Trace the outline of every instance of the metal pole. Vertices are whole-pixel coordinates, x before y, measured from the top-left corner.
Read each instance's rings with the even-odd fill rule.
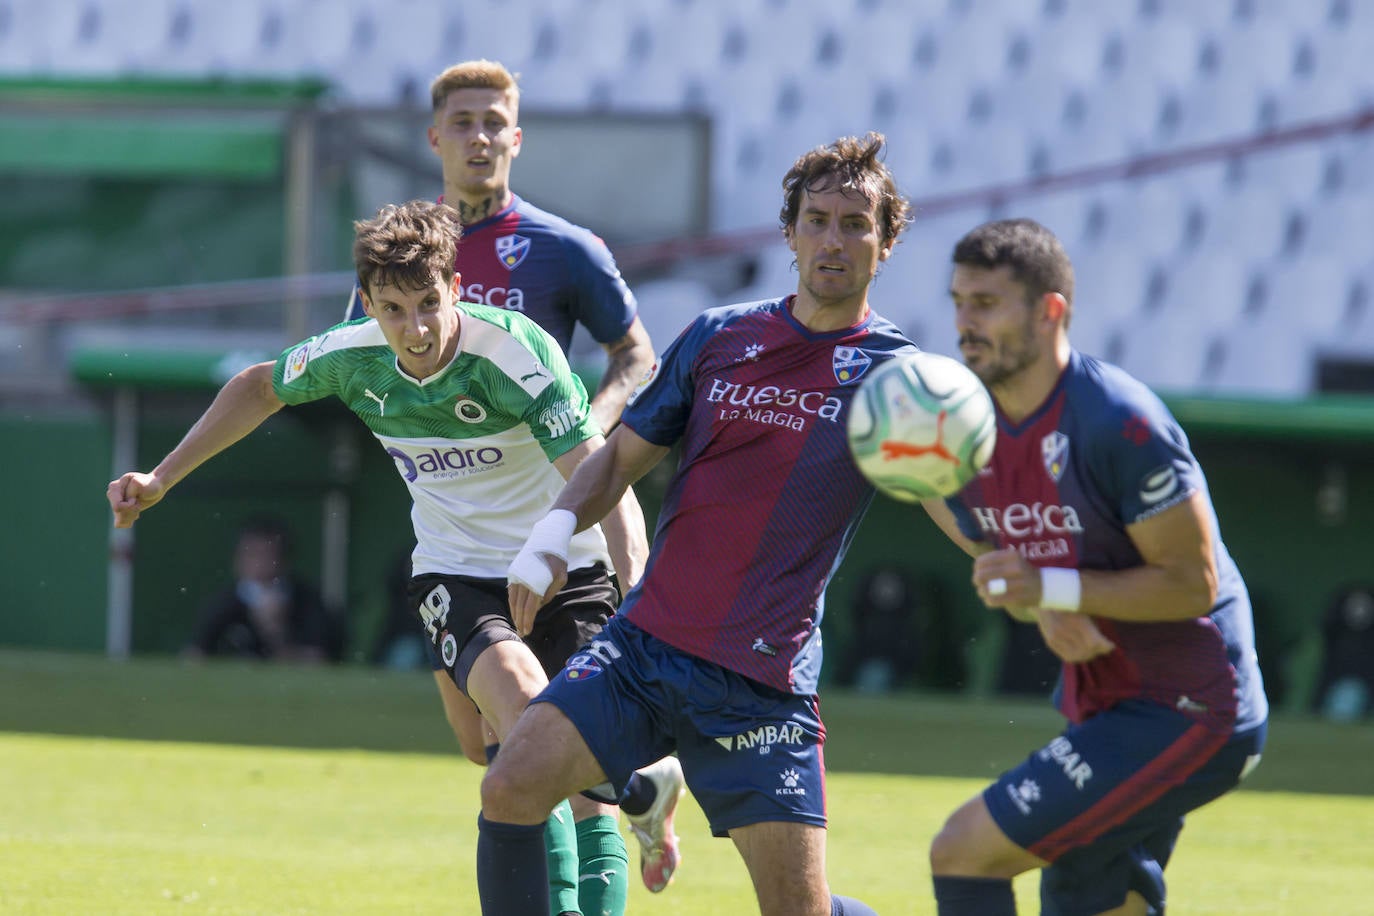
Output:
[[[349,575],[348,564],[351,504],[348,487],[356,478],[360,457],[356,436],[349,423],[334,423],[331,428],[330,459],[331,473],[335,484],[326,493],[323,500],[321,524],[322,545],[321,558],[321,594],[327,605],[344,614],[347,610]]]
[[[131,650],[133,603],[133,565],[134,537],[132,528],[118,529],[111,527],[109,541],[106,643],[107,655],[113,658],[127,658]],[[133,387],[119,387],[114,394],[112,416],[112,480],[137,466],[138,412],[138,394]]]
[[[287,132],[287,150],[284,181],[285,212],[284,216],[285,238],[284,265],[288,277],[300,277],[311,273],[312,225],[314,209],[316,118],[312,110],[297,110],[290,119]],[[293,292],[286,303],[284,328],[288,343],[303,340],[309,333],[309,299]]]

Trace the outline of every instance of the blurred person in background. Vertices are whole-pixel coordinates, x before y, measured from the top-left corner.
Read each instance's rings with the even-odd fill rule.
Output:
[[[1322,619],[1323,658],[1314,696],[1315,707],[1324,717],[1336,721],[1349,722],[1359,720],[1374,711],[1374,582],[1355,582],[1340,587],[1330,600]]]
[[[922,654],[921,637],[921,614],[913,582],[899,565],[883,565],[870,570],[861,578],[852,603],[852,637],[837,679],[840,683],[855,687],[859,692],[879,694],[910,686],[918,673]]]
[[[616,425],[627,398],[654,362],[654,350],[648,334],[637,315],[637,303],[604,242],[589,230],[539,208],[512,192],[510,172],[524,141],[518,119],[520,92],[516,77],[497,61],[475,60],[455,64],[442,72],[430,86],[434,122],[427,130],[429,145],[441,162],[444,202],[456,210],[463,228],[457,249],[457,269],[463,279],[460,299],[521,312],[545,329],[567,354],[578,324],[605,349],[607,363],[591,402],[592,415],[605,434]],[[360,318],[364,313],[356,287],[345,317]]]
[[[453,249],[460,231],[454,210],[442,204],[415,200],[356,224],[354,257],[369,318],[336,326],[285,351],[277,360],[248,367],[228,382],[178,445],[150,473],[128,472],[110,483],[107,493],[117,527],[128,527],[197,467],[245,436],[284,406],[338,396],[368,427],[393,459],[414,503],[412,517],[417,541],[408,591],[417,621],[438,651],[446,675],[480,708],[500,737],[568,656],[603,627],[621,599],[614,573],[632,585],[641,575],[647,548],[642,514],[631,492],[572,543],[564,555],[574,571],[545,614],[517,633],[507,605],[505,569],[574,466],[604,443],[591,418],[584,388],[549,335],[520,314],[459,301]],[[561,880],[551,887],[545,913],[620,912],[624,906],[628,858],[612,807],[581,799],[588,814],[575,825],[565,802],[543,829]],[[656,780],[645,779],[644,809],[669,822],[680,791],[680,777],[658,792]],[[578,848],[584,844],[594,852],[581,862],[595,880],[578,881]]]
[[[562,556],[575,529],[585,529],[680,441],[683,454],[667,492],[644,578],[604,630],[528,705],[483,781],[477,880],[487,916],[542,916],[547,879],[539,827],[559,798],[606,781],[620,787],[637,767],[675,750],[714,836],[731,838],[747,868],[764,916],[820,916],[873,914],[863,902],[832,894],[826,875],[826,789],[818,692],[824,592],[875,492],[851,460],[845,426],[848,407],[870,367],[915,348],[895,325],[870,310],[867,291],[904,227],[909,205],[882,159],[884,137],[844,138],[802,154],[784,177],[780,227],[797,260],[798,285],[774,298],[706,310],[676,338],[608,441],[573,473],[552,510],[536,527],[509,570],[512,610],[518,625],[533,618],[567,576]]]
[[[524,142],[518,121],[520,92],[516,76],[499,62],[482,59],[461,62],[444,70],[430,85],[433,121],[426,131],[429,145],[442,164],[443,201],[455,210],[463,228],[456,249],[460,299],[523,313],[550,334],[566,355],[578,324],[605,350],[606,364],[590,404],[591,416],[604,435],[617,424],[628,397],[654,363],[653,344],[637,314],[637,303],[604,242],[592,232],[529,203],[511,190],[511,170]],[[495,735],[431,653],[430,663],[447,719],[466,758],[483,766],[500,750]],[[665,888],[676,865],[671,839],[660,836],[661,826],[636,822],[637,798],[620,799],[641,847],[641,877],[654,893]],[[345,317],[364,317],[361,294],[356,287]]]
[[[295,571],[292,563],[290,534],[283,521],[265,517],[249,521],[239,533],[233,556],[234,583],[207,601],[195,637],[183,651],[183,658],[196,659],[213,656],[254,658],[276,662],[314,663],[339,661],[342,656],[342,627],[338,616],[326,607],[318,590]]]
[[[1222,540],[1206,481],[1182,429],[1158,397],[1124,371],[1073,350],[1067,334],[1073,307],[1073,268],[1060,242],[1047,228],[1024,218],[979,225],[955,245],[950,289],[961,354],[992,394],[999,415],[996,447],[988,466],[956,496],[923,504],[941,529],[974,559],[972,581],[983,604],[1037,624],[1048,647],[1064,662],[1056,702],[1068,721],[1067,729],[952,813],[930,846],[930,861],[939,916],[1015,916],[1012,877],[1040,868],[1041,913],[1137,914],[1165,911],[1164,873],[1188,813],[1232,790],[1260,760],[1269,709],[1258,666],[1248,590]]]

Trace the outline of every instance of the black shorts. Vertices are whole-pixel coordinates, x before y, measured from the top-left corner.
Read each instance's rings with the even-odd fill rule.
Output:
[[[506,580],[430,573],[411,578],[406,595],[430,644],[432,670],[446,670],[464,695],[471,665],[484,650],[498,641],[520,639],[510,616]],[[562,669],[567,658],[601,631],[620,603],[620,591],[604,566],[599,564],[570,572],[567,584],[538,613],[531,633],[524,639],[550,678]],[[434,632],[430,633],[425,620],[435,619]]]

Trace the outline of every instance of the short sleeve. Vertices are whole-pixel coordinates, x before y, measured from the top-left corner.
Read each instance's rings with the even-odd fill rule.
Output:
[[[635,297],[622,276],[609,249],[602,240],[590,232],[583,230],[568,235],[564,240],[569,261],[569,275],[572,281],[575,317],[598,343],[609,344],[625,336],[636,317],[638,307]]]

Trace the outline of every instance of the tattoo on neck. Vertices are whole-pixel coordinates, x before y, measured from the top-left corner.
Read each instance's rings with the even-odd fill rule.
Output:
[[[475,205],[465,200],[459,200],[457,209],[461,222],[464,226],[488,217],[495,209],[495,199],[489,197]]]

